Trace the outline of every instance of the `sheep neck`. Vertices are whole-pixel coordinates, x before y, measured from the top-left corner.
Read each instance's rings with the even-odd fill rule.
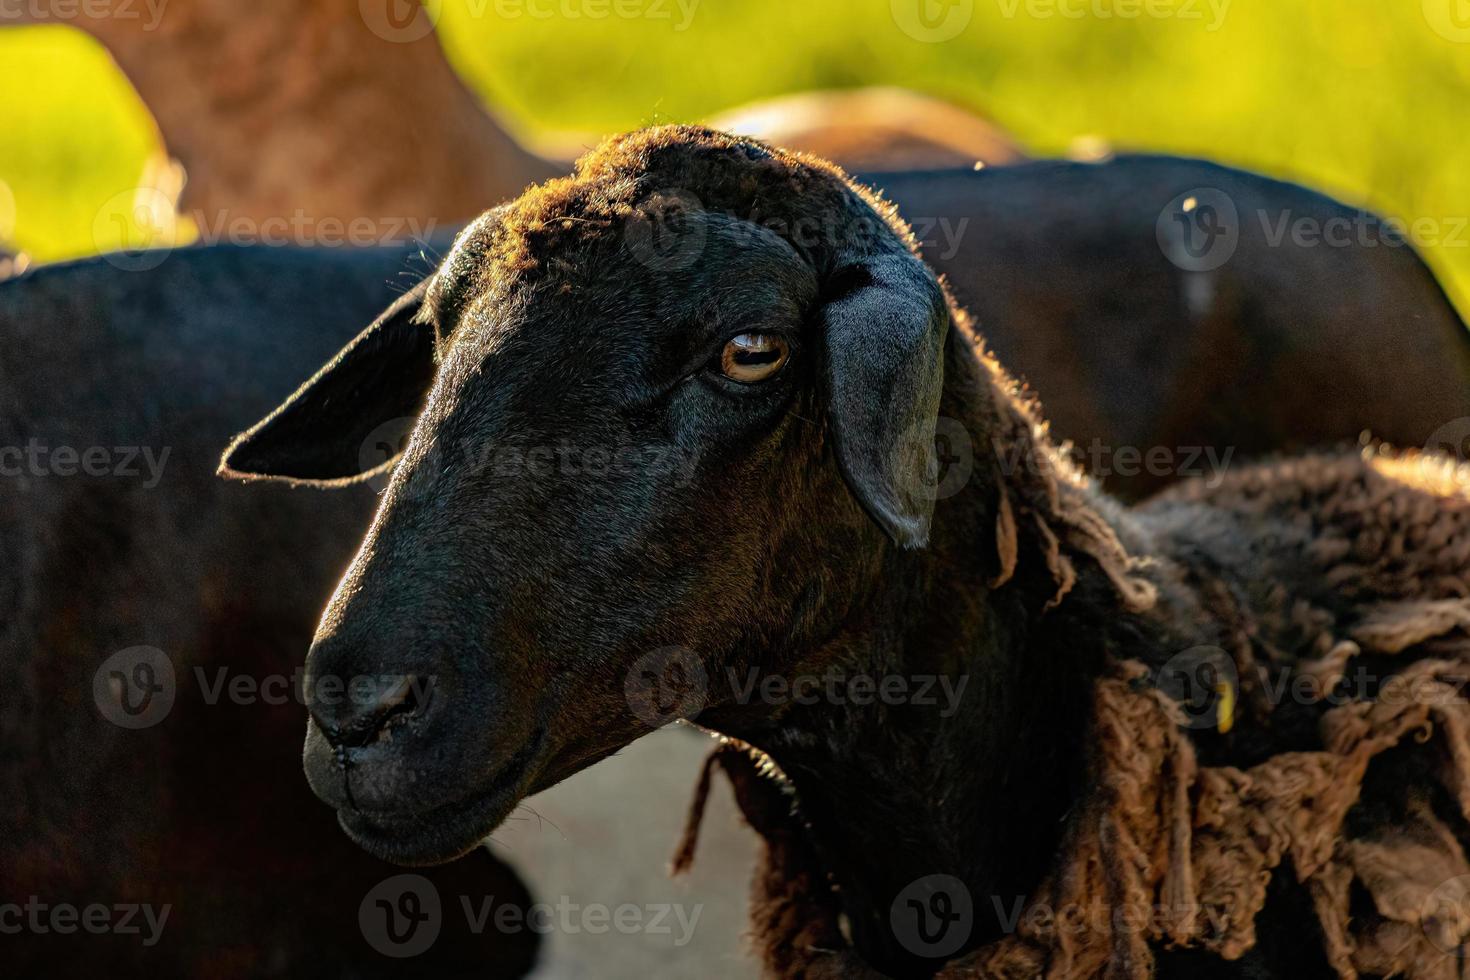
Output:
[[[187,171],[182,205],[206,235],[223,223],[249,235],[240,219],[257,224],[271,220],[348,221],[358,217],[456,223],[520,192],[528,183],[555,175],[552,165],[524,149],[494,121],[451,68],[434,34],[391,42],[374,35],[355,4],[304,5],[273,0],[255,17],[242,17],[234,0],[195,0],[149,23],[149,19],[100,18],[85,25],[108,49],[156,119],[164,147]],[[243,142],[251,148],[245,155],[228,149]]]
[[[920,553],[891,551],[876,594],[863,603],[870,613],[815,658],[857,675],[903,678],[915,704],[822,703],[794,709],[752,731],[731,732],[768,754],[791,780],[813,849],[836,883],[855,945],[871,962],[896,975],[926,975],[936,964],[914,957],[888,925],[894,899],[917,878],[942,874],[964,881],[975,913],[969,948],[999,936],[1047,871],[1060,840],[1065,815],[1078,796],[1093,677],[1102,663],[1103,630],[1096,616],[1079,618],[1096,605],[1091,596],[1108,594],[1099,574],[1080,563],[1074,592],[1089,596],[1041,613],[1056,591],[1055,579],[1024,557],[1008,589],[994,592],[997,489],[1012,481],[1000,459],[1009,446],[975,446],[975,471],[964,490],[939,506],[930,547]],[[951,344],[943,417],[962,420],[970,433],[997,432],[996,416],[1006,397],[962,342]],[[930,677],[940,679],[928,689],[936,704],[919,704],[919,687]]]

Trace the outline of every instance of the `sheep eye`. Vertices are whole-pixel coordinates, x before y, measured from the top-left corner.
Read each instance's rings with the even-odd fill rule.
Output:
[[[750,384],[767,380],[777,374],[788,360],[790,352],[789,344],[782,338],[773,334],[747,333],[735,337],[726,344],[720,357],[720,370],[724,376],[739,383]]]

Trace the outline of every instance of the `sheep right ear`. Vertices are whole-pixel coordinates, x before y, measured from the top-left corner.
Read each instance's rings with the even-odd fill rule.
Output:
[[[943,348],[950,322],[947,300],[932,272],[918,257],[899,246],[888,252],[864,257],[837,270],[827,288],[823,315],[829,404],[839,466],[851,491],[875,522],[902,548],[919,548],[927,544],[935,500],[932,490],[937,463],[934,438],[943,379]]]
[[[276,479],[321,486],[349,485],[381,471],[392,463],[362,450],[367,438],[387,423],[416,416],[435,375],[435,330],[418,319],[431,277],[400,297],[374,322],[265,419],[237,437],[223,455],[218,472],[220,476],[253,479]]]

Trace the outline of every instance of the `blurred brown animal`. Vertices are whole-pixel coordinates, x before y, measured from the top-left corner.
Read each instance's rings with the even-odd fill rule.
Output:
[[[0,281],[22,273],[30,265],[29,258],[24,252],[18,253],[10,250],[0,243]]]
[[[940,100],[897,87],[872,87],[863,89],[808,92],[750,103],[719,114],[710,124],[717,129],[760,138],[770,143],[805,151],[836,162],[853,172],[958,168],[1017,163],[1029,159],[1026,151],[1007,133],[972,112]]]
[[[568,162],[546,158],[523,145],[460,79],[445,57],[425,10],[399,21],[394,0],[355,3],[320,0],[262,0],[245,10],[232,0],[172,0],[154,16],[142,8],[135,18],[81,16],[64,21],[87,31],[108,49],[156,119],[164,145],[188,175],[179,204],[208,237],[234,218],[257,223],[291,217],[304,207],[313,222],[360,217],[461,221],[569,168]],[[1025,157],[1017,143],[989,123],[952,105],[894,88],[796,95],[744,107],[714,124],[820,155],[855,169],[893,169],[1014,162]],[[18,22],[39,22],[30,10]]]
[[[116,255],[42,267],[0,285],[0,677],[0,909],[0,973],[6,976],[442,978],[515,978],[530,971],[541,943],[537,932],[476,929],[458,911],[464,897],[527,908],[532,898],[514,870],[485,850],[427,875],[443,905],[442,932],[420,956],[395,960],[374,947],[372,890],[400,871],[356,851],[291,772],[299,763],[303,714],[295,678],[315,620],[376,501],[372,493],[261,495],[222,485],[212,476],[220,440],[274,402],[277,392],[354,334],[362,317],[392,298],[407,257],[391,250],[244,248],[184,249],[156,268],[132,267]],[[157,915],[156,930],[51,929],[51,909],[145,904]],[[151,645],[173,666],[143,675],[110,656]],[[163,690],[162,710],[134,728],[119,726],[117,711],[136,716]],[[109,461],[83,469],[76,460],[100,453]],[[16,908],[44,925],[16,927]]]

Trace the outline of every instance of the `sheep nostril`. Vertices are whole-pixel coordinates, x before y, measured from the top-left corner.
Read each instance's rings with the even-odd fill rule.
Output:
[[[385,679],[369,692],[357,691],[352,700],[337,710],[319,703],[313,704],[310,710],[311,716],[329,743],[338,748],[364,747],[382,738],[395,722],[412,716],[424,708],[425,694],[418,675],[403,675]]]

